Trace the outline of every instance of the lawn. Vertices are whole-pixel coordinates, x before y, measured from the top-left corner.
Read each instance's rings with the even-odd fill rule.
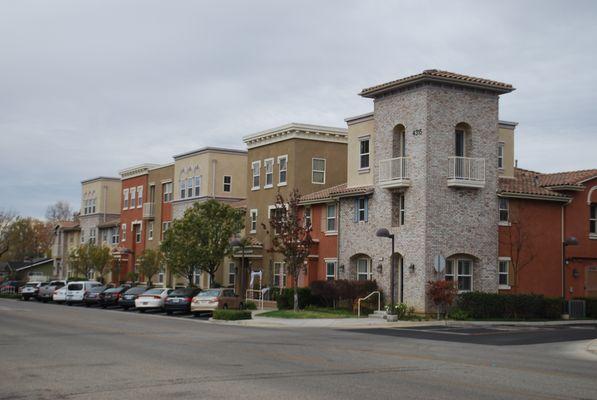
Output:
[[[270,311],[257,315],[260,316],[277,318],[298,319],[306,319],[347,318],[355,318],[356,316],[351,311],[344,309],[318,308],[311,308],[304,310],[300,310],[299,312],[295,312],[292,310],[282,310]]]

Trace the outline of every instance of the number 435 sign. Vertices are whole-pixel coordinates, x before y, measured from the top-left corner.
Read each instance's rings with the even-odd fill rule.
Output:
[[[414,135],[412,136],[421,136],[423,133],[422,129],[417,129],[413,130],[412,134]]]

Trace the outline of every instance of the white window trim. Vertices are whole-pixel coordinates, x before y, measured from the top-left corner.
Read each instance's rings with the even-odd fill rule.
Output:
[[[258,221],[258,209],[251,209],[249,214],[250,218],[250,233],[256,233]],[[255,215],[255,227],[254,231],[252,228],[253,222],[253,215]]]
[[[264,188],[265,189],[273,188],[274,184],[274,169],[275,159],[273,158],[268,158],[263,160],[264,170],[264,179],[265,177],[263,189]],[[268,174],[267,169],[267,163],[271,163],[271,184],[267,184],[267,178]]]
[[[126,241],[127,225],[126,223],[125,223],[121,225],[122,231],[121,240],[122,242]]]
[[[329,277],[332,277],[334,281],[337,277],[338,262],[337,258],[324,258],[325,272],[326,276],[326,280],[328,280]],[[334,265],[334,275],[328,275],[327,267],[329,263],[333,263]]]
[[[285,288],[286,281],[288,276],[285,265],[285,262],[278,261],[273,263],[273,267],[274,287]],[[279,273],[276,274],[276,265],[279,265]],[[278,277],[278,286],[275,286],[275,278]]]
[[[153,240],[154,236],[154,221],[149,221],[147,226],[148,240]]]
[[[511,257],[498,257],[498,285],[499,289],[506,290],[507,290],[511,289],[510,280],[510,269]],[[508,269],[507,273],[508,279],[508,285],[503,285],[499,284],[499,276],[500,274],[499,265],[501,261],[507,261],[508,263]]]
[[[288,176],[288,155],[282,155],[277,157],[277,161],[279,166],[280,164],[280,160],[284,159],[285,161],[286,167],[285,171],[286,173],[286,177],[284,181],[280,181],[280,174],[281,172],[279,168],[278,173],[278,182],[277,187],[287,186]]]
[[[589,239],[592,240],[596,240],[597,238],[597,232],[591,232],[590,229],[590,225],[591,221],[595,221],[595,224],[597,230],[597,209],[596,212],[596,218],[591,218],[591,213],[590,215],[591,210],[593,207],[597,208],[597,204],[591,203],[589,203]],[[592,193],[593,189],[593,187],[591,190]]]
[[[460,276],[466,276],[464,277],[471,276],[471,281],[470,290],[462,290],[458,289],[458,293],[474,292],[474,260],[467,258],[455,258],[450,260],[452,263],[452,272],[451,276],[453,277],[453,280],[458,288],[458,280]],[[460,275],[458,272],[458,261],[469,261],[471,264],[471,271],[470,275]]]
[[[327,161],[325,158],[321,158],[316,157],[312,158],[312,166],[311,179],[312,177],[311,183],[314,184],[320,185],[324,185],[326,181],[326,177]],[[324,165],[324,169],[322,170],[315,170],[313,169],[314,165],[313,165],[315,160],[318,160],[323,161]],[[315,171],[316,172],[323,172],[323,182],[315,182],[313,179]]]
[[[366,281],[367,280],[372,280],[373,276],[372,261],[372,259],[363,257],[362,258],[358,258],[356,261],[356,277],[358,281],[359,279],[360,274],[361,275],[366,275],[367,277]],[[360,273],[358,268],[360,259],[361,260],[365,260],[367,263],[367,270],[366,274],[364,273]]]
[[[337,235],[338,229],[338,207],[337,203],[326,203],[325,206],[325,223],[326,221],[325,232],[326,236],[330,236]],[[334,214],[333,218],[329,217],[328,212],[328,207],[330,206],[334,206]],[[328,230],[328,223],[332,218],[334,221],[334,225],[335,229],[333,230]]]
[[[502,141],[498,142],[498,168],[501,172],[502,171],[505,169],[504,163],[505,159],[505,142],[500,142]],[[500,158],[501,160],[501,166],[499,165],[500,163]],[[501,158],[500,155],[500,148],[501,150]]]
[[[362,136],[358,138],[359,144],[358,142],[359,147],[358,158],[358,171],[361,172],[366,172],[370,171],[371,163],[371,144],[370,135],[366,135],[368,136]],[[369,142],[369,152],[367,153],[361,153],[361,142],[366,140]],[[369,156],[369,166],[367,167],[362,167],[361,164],[361,157],[365,154]]]
[[[137,189],[137,195],[138,203],[137,208],[142,208],[144,200],[145,200],[143,196],[144,195],[143,186],[138,186]]]
[[[359,197],[357,201],[357,222],[362,223],[366,222],[366,218],[368,211],[368,203],[365,197]],[[363,202],[363,208],[360,207],[361,203],[362,200]],[[361,220],[361,210],[363,213],[363,217]]]
[[[498,198],[498,225],[501,226],[511,226],[511,223],[509,219],[510,215],[510,202],[506,199],[502,198]],[[508,220],[506,221],[501,220],[501,211],[503,210],[500,205],[501,201],[501,200],[505,200],[507,208],[505,209],[507,212],[508,216]]]
[[[261,189],[260,188],[261,181],[260,179],[261,173],[260,175],[261,166],[261,162],[262,161],[258,160],[257,161],[253,161],[251,164],[252,178],[251,184],[252,186],[251,190],[253,191]],[[260,184],[256,186],[254,185],[255,177],[258,177],[259,183]],[[255,174],[255,166],[257,166],[257,174]]]
[[[222,179],[223,179],[222,182],[223,182],[222,191],[225,193],[231,193],[232,191],[232,176],[230,175],[224,175]],[[229,178],[230,180],[229,184],[228,182],[229,188],[231,190],[226,191],[225,189],[227,184],[226,182],[226,178]]]
[[[123,189],[123,210],[128,210],[129,202],[129,189],[127,188],[128,189]]]
[[[236,263],[234,262],[229,262],[228,265],[228,285],[236,285],[236,279],[237,275],[236,270]],[[232,283],[230,283],[230,277],[233,276],[234,276],[234,282]],[[232,267],[234,267],[234,272],[231,272],[232,270],[231,266]]]

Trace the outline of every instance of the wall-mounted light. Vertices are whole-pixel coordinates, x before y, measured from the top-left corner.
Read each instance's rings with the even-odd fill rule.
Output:
[[[380,265],[379,263],[377,267],[377,271],[380,275],[381,274],[383,270],[383,266],[380,262]]]
[[[413,273],[415,272],[415,264],[413,263],[412,262],[409,266],[409,270],[412,274]]]
[[[344,264],[341,264],[339,267],[339,273],[343,274],[345,270],[345,268]]]

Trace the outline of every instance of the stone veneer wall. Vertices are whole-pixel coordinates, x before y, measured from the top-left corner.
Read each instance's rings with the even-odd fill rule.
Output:
[[[496,194],[497,176],[498,98],[495,94],[426,85],[376,99],[374,105],[376,137],[375,148],[376,158],[373,162],[374,182],[378,181],[379,161],[392,157],[393,128],[400,123],[406,127],[406,153],[409,158],[411,186],[405,190],[406,216],[405,225],[392,228],[391,191],[375,185],[375,190],[369,201],[368,222],[353,223],[354,199],[342,199],[340,208],[339,265],[344,265],[343,278],[355,279],[356,275],[353,257],[358,254],[371,256],[373,276],[385,292],[389,293],[391,244],[389,239],[375,237],[376,229],[386,226],[396,237],[396,250],[404,259],[404,301],[421,312],[430,311],[431,305],[427,304],[425,292],[427,281],[438,278],[433,269],[433,258],[438,254],[448,257],[455,254],[465,253],[476,257],[473,275],[474,290],[497,291],[497,199]],[[447,184],[448,156],[454,155],[454,127],[461,122],[467,122],[472,128],[473,153],[468,156],[486,158],[486,184],[484,189],[449,188]],[[422,129],[422,136],[413,136],[414,129]],[[399,287],[399,271],[396,271],[396,286]],[[382,274],[378,272],[378,264],[382,264]],[[412,263],[415,267],[412,273],[409,268]]]

